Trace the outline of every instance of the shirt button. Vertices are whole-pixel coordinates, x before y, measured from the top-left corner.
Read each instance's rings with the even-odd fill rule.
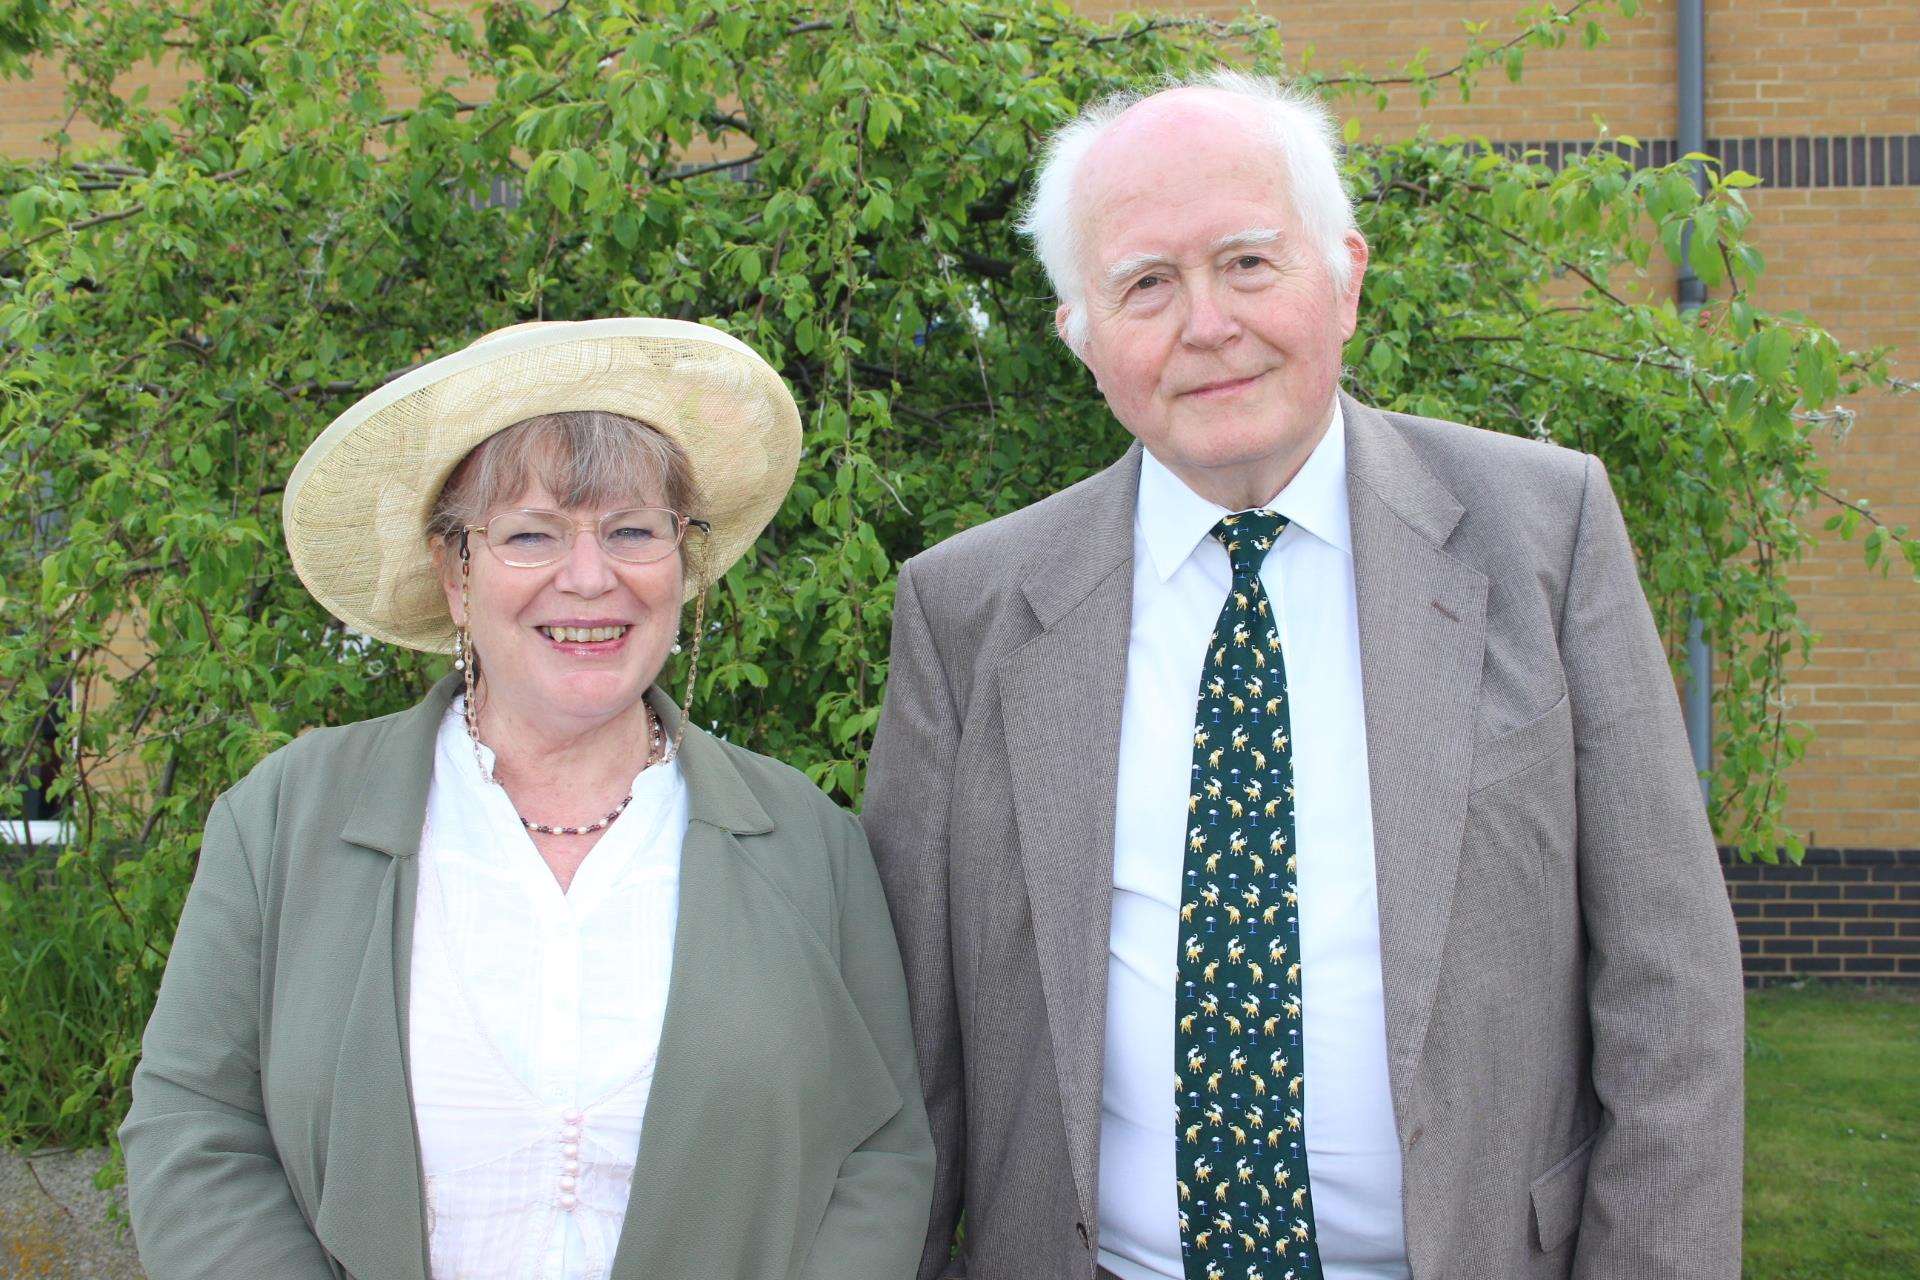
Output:
[[[559,1185],[562,1191],[568,1193],[572,1193],[576,1187],[576,1179],[572,1176],[562,1176],[559,1181]]]
[[[569,1139],[562,1142],[561,1148],[564,1154],[571,1157],[577,1154],[579,1145],[577,1140],[573,1139]]]
[[[577,1202],[574,1196],[570,1194],[566,1194],[560,1198],[559,1205],[562,1211],[567,1212],[571,1212],[576,1206]]]
[[[583,1118],[582,1112],[576,1109],[571,1109],[563,1112],[561,1119],[570,1126],[577,1126]]]

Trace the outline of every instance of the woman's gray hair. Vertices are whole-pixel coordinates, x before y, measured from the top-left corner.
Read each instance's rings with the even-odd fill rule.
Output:
[[[1317,96],[1271,79],[1225,68],[1193,77],[1165,79],[1145,89],[1118,92],[1093,103],[1051,135],[1029,199],[1020,219],[1019,230],[1032,238],[1037,255],[1059,300],[1069,307],[1068,338],[1077,347],[1086,337],[1084,274],[1086,266],[1082,216],[1073,206],[1079,168],[1087,153],[1122,113],[1150,96],[1180,88],[1212,88],[1249,100],[1258,108],[1287,178],[1286,195],[1312,245],[1317,247],[1338,294],[1345,295],[1352,260],[1344,236],[1356,228],[1355,215],[1340,174],[1341,141],[1333,117]]]
[[[691,464],[682,448],[666,435],[635,419],[604,411],[582,409],[527,418],[494,434],[470,451],[450,475],[428,516],[428,539],[456,537],[462,529],[484,522],[487,514],[538,483],[562,509],[595,508],[603,510],[631,505],[663,505],[686,515],[699,515],[700,498]]]

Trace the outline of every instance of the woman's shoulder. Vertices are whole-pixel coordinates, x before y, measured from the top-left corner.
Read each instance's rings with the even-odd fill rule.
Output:
[[[310,728],[268,754],[220,797],[237,816],[269,817],[280,811],[291,795],[322,811],[337,810],[340,804],[351,801],[365,779],[380,745],[409,717],[421,713],[421,707],[416,707],[346,724]]]
[[[715,748],[754,799],[777,826],[783,818],[802,817],[828,827],[858,826],[857,820],[802,770],[782,760],[707,733],[704,741]]]
[[[822,790],[804,771],[776,758],[705,733],[692,761],[682,759],[689,785],[697,794],[703,785],[713,788],[709,795],[694,797],[694,813],[705,811],[721,818],[773,877],[797,889],[796,881],[823,882],[837,896],[851,867],[872,869],[863,831],[854,815]]]

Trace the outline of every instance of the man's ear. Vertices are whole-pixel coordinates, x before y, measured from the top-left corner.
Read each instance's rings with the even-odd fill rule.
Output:
[[[1063,343],[1078,356],[1080,355],[1079,346],[1073,337],[1071,324],[1072,308],[1070,304],[1063,302],[1055,309],[1054,318],[1057,335]]]
[[[1370,260],[1370,248],[1366,240],[1357,230],[1346,232],[1344,239],[1349,259],[1348,274],[1345,281],[1346,289],[1341,301],[1343,305],[1345,337],[1351,337],[1357,326],[1357,313],[1365,272]]]

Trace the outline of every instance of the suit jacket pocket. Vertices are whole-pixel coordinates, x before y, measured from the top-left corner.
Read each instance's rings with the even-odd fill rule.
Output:
[[[1512,729],[1476,743],[1471,773],[1470,790],[1474,792],[1503,781],[1560,752],[1570,752],[1572,735],[1569,700],[1565,692],[1554,704],[1530,720]]]
[[[1583,1209],[1588,1169],[1593,1147],[1599,1135],[1597,1131],[1530,1184],[1538,1247],[1544,1252],[1550,1252],[1566,1242],[1578,1226]]]

